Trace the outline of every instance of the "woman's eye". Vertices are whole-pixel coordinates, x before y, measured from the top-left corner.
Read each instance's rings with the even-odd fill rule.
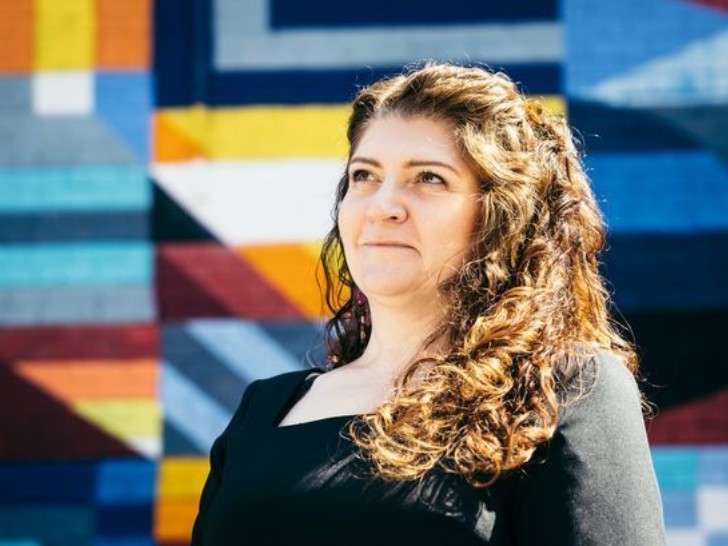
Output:
[[[370,172],[365,170],[356,170],[351,173],[350,177],[352,181],[357,182],[365,182],[371,180],[373,178]]]
[[[438,185],[438,184],[445,185],[445,180],[440,176],[432,172],[424,171],[419,176],[421,181],[427,184]]]

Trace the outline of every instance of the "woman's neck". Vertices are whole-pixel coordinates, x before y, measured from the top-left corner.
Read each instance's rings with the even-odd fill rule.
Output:
[[[412,301],[407,305],[394,305],[390,302],[369,301],[372,329],[368,345],[360,358],[350,364],[378,375],[393,377],[417,357],[422,356],[423,345],[428,336],[440,325],[445,315],[444,305],[437,297]],[[428,353],[442,348],[437,343],[428,349]]]

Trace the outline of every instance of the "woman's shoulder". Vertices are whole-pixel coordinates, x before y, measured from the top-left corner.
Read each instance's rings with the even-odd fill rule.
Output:
[[[605,406],[611,407],[625,403],[631,410],[635,405],[641,408],[641,393],[635,376],[620,356],[610,351],[600,349],[591,353],[582,355],[564,362],[557,372],[557,380],[562,406],[562,416],[564,417],[578,410],[584,411]]]

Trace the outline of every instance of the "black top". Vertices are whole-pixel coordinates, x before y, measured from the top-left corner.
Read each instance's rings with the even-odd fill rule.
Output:
[[[585,367],[583,377],[593,377],[591,393],[564,408],[554,439],[538,447],[533,461],[503,477],[486,490],[471,487],[460,476],[432,470],[422,481],[387,483],[367,475],[363,460],[355,456],[358,447],[338,433],[353,416],[343,415],[278,427],[279,421],[312,384],[311,370],[295,371],[250,383],[229,425],[211,447],[211,469],[202,494],[192,537],[192,546],[333,545],[521,545],[593,545],[648,546],[665,544],[662,507],[642,418],[637,385],[630,372],[614,357],[603,353]]]

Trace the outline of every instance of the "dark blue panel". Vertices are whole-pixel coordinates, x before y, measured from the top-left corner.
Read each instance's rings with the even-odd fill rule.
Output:
[[[627,151],[692,149],[702,147],[690,134],[664,119],[663,117],[648,110],[611,107],[604,104],[568,101],[569,124],[576,128],[581,136],[587,152],[604,151]]]
[[[70,212],[48,213],[0,213],[0,243],[15,242],[62,242],[100,240],[147,240],[149,235],[149,213],[144,211],[124,212],[112,211],[108,212]]]
[[[322,28],[341,27],[437,25],[540,21],[554,21],[557,17],[557,0],[511,0],[507,3],[500,0],[482,0],[478,2],[471,0],[400,0],[393,2],[389,0],[367,0],[367,2],[341,2],[341,0],[319,0],[315,2],[307,2],[303,10],[300,0],[269,0],[272,27],[276,29],[314,27]]]
[[[99,536],[108,537],[130,535],[135,536],[152,534],[152,514],[153,512],[151,503],[144,503],[146,504],[124,506],[104,507],[96,509],[96,529]]]
[[[603,257],[605,275],[613,285],[615,301],[622,311],[672,309],[728,309],[728,245],[728,232],[716,233],[698,233],[687,235],[660,234],[650,235],[617,235],[609,238],[611,247]]]
[[[211,31],[210,0],[155,0],[154,5],[154,35],[153,62],[156,81],[156,91],[155,104],[166,106],[182,106],[204,101],[206,85],[210,64],[210,37]]]
[[[228,106],[258,104],[342,103],[351,101],[358,89],[383,77],[400,71],[402,67],[325,70],[252,71],[220,73],[211,78],[208,91],[204,103],[213,106]],[[561,69],[557,63],[549,64],[523,64],[500,66],[494,64],[493,69],[502,70],[518,83],[525,92],[532,94],[558,94],[560,90]],[[168,98],[160,94],[161,106],[171,106],[175,104],[164,102]]]
[[[61,504],[72,505],[93,504],[94,498],[96,471],[96,463],[82,462],[38,463],[8,463],[0,464],[0,505],[57,505]]]
[[[276,29],[312,27],[326,28],[337,27],[438,25],[455,24],[469,24],[503,22],[521,22],[537,20],[555,20],[557,16],[557,0],[511,0],[507,2],[500,0],[450,0],[446,2],[439,0],[371,0],[364,2],[343,2],[339,0],[319,0],[315,2],[306,2],[303,6],[300,0],[269,0],[272,27]]]
[[[728,331],[728,306],[721,309],[665,309],[657,311],[624,312],[624,319],[634,334],[629,337],[638,344],[642,370],[648,381],[643,386],[649,399],[657,404],[660,410],[665,410],[705,398],[728,388],[728,358],[723,345],[714,342],[718,339],[722,339]]]

